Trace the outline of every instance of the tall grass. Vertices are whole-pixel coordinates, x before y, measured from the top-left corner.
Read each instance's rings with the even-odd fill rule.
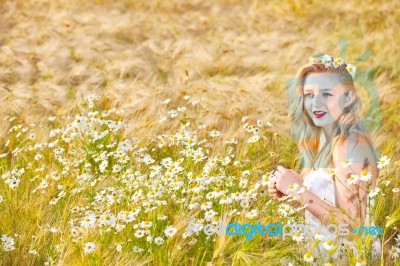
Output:
[[[290,239],[283,241],[270,237],[256,237],[250,241],[238,236],[208,237],[204,234],[184,238],[188,223],[192,217],[204,223],[222,221],[254,222],[303,221],[302,211],[287,216],[280,202],[269,200],[262,180],[279,164],[299,170],[296,146],[291,137],[285,83],[308,58],[320,51],[340,56],[339,39],[347,39],[345,61],[353,62],[369,48],[371,56],[358,64],[356,69],[376,68],[382,128],[374,133],[380,153],[392,158],[389,167],[381,172],[374,223],[385,228],[382,263],[393,264],[389,251],[396,243],[394,239],[399,230],[399,194],[391,190],[399,187],[398,174],[400,163],[396,156],[400,151],[397,131],[400,121],[398,112],[399,60],[397,28],[400,20],[398,1],[367,1],[363,6],[355,1],[337,1],[333,3],[320,3],[313,1],[154,1],[108,0],[86,1],[17,1],[0,2],[0,137],[0,196],[0,233],[13,238],[15,251],[0,251],[1,265],[102,265],[106,264],[127,265],[177,265],[223,264],[246,265],[303,263],[304,247]],[[248,201],[249,206],[241,204],[242,199],[229,204],[220,204],[221,196],[205,198],[210,191],[223,191],[227,196],[237,192]],[[189,208],[191,202],[200,204],[211,201],[217,216],[205,222],[205,211],[198,206]],[[89,216],[91,210],[96,218],[92,226],[80,224]],[[89,241],[97,245],[93,253],[85,253],[84,247]],[[360,259],[373,265],[369,248]],[[205,158],[197,163],[189,147],[194,149]],[[365,104],[368,109],[368,93],[358,84]],[[172,226],[177,232],[169,237],[165,233],[167,226]],[[199,177],[205,178],[204,190],[196,193],[196,188],[204,181]],[[153,222],[150,228],[140,228],[142,221]],[[137,238],[134,234],[142,229],[145,236]],[[20,179],[15,188],[7,181]],[[356,264],[356,258],[350,256],[348,264]],[[100,99],[86,98],[92,94],[101,95]],[[132,222],[124,211],[131,212]],[[153,239],[145,241],[149,234]]]

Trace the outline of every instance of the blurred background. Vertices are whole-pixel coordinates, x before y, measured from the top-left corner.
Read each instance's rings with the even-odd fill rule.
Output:
[[[364,1],[362,5],[357,1],[336,1],[332,3],[317,1],[136,1],[129,0],[113,1],[104,0],[82,1],[38,1],[2,0],[0,6],[0,117],[17,116],[20,120],[29,122],[53,115],[68,115],[86,95],[94,93],[105,98],[104,105],[125,109],[125,115],[132,131],[140,135],[173,128],[176,122],[158,123],[165,112],[160,106],[165,99],[171,99],[171,104],[177,107],[187,102],[183,97],[188,94],[193,96],[190,101],[197,101],[209,110],[199,118],[227,133],[234,130],[236,121],[244,115],[257,119],[272,121],[280,134],[290,134],[287,106],[286,80],[293,78],[298,68],[307,62],[309,57],[318,53],[326,53],[336,57],[340,57],[340,40],[347,42],[345,50],[345,61],[352,63],[368,50],[371,56],[357,64],[357,70],[375,68],[381,108],[384,112],[397,107],[399,78],[399,35],[395,33],[399,28],[400,15],[397,11],[400,6],[399,1]],[[383,120],[398,124],[399,118],[394,112],[390,117],[383,115]],[[5,133],[6,126],[1,128],[1,134]]]

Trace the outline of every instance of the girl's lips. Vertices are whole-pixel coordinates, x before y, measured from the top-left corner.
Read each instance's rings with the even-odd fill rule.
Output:
[[[313,113],[316,118],[322,118],[327,112],[318,111],[314,111]]]

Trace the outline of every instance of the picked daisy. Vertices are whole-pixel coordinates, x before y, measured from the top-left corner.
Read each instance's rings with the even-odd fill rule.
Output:
[[[379,194],[380,190],[380,188],[379,187],[375,187],[377,188],[373,189],[369,192],[369,196],[370,198],[374,197]]]
[[[338,169],[336,168],[331,168],[330,170],[329,168],[329,172],[328,170],[330,177],[331,177],[335,175],[338,171]]]
[[[348,167],[352,164],[353,160],[352,158],[348,158],[350,159],[346,159],[343,163],[343,168],[347,168]]]
[[[385,167],[389,164],[390,160],[391,159],[386,156],[381,156],[378,163],[377,168],[381,169]]]
[[[367,182],[371,180],[372,176],[372,174],[371,173],[366,171],[367,170],[363,170],[360,174],[360,180],[363,181],[367,181]]]
[[[397,193],[400,192],[400,188],[393,188],[392,191],[393,193]]]
[[[311,251],[308,251],[304,256],[304,260],[307,262],[313,262],[314,258],[312,255]]]
[[[333,248],[334,244],[333,240],[330,239],[328,240],[323,243],[323,247],[327,250],[329,251],[330,250]]]
[[[347,179],[347,183],[348,185],[352,185],[356,184],[359,179],[359,176],[355,174],[351,174],[349,178]]]
[[[292,192],[294,192],[298,189],[299,185],[296,183],[292,184],[289,185],[287,191],[286,189],[286,194],[288,194]]]

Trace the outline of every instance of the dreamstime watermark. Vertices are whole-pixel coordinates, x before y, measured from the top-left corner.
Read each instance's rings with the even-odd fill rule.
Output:
[[[277,224],[271,223],[267,225],[263,225],[259,222],[255,224],[241,224],[237,222],[225,225],[219,221],[217,225],[211,224],[204,225],[195,223],[195,220],[191,220],[188,224],[188,228],[187,232],[189,236],[194,234],[198,235],[201,230],[208,236],[215,234],[220,236],[225,235],[233,236],[236,235],[240,236],[245,235],[246,240],[250,240],[257,235],[265,236],[282,237],[282,240],[289,236],[289,237],[298,232],[302,233],[305,236],[314,236],[318,233],[331,236],[336,235],[344,237],[352,233],[356,234],[360,236],[362,234],[375,236],[379,235],[383,236],[383,228],[379,226],[363,226],[350,230],[348,224],[330,224],[326,226],[313,224],[300,224],[296,223],[283,225],[281,221]]]

